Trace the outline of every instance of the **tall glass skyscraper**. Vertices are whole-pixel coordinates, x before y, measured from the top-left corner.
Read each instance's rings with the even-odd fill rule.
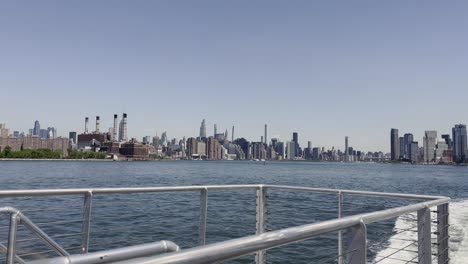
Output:
[[[40,124],[38,120],[36,120],[34,124],[33,134],[31,135],[35,136],[39,136],[40,134]]]
[[[399,159],[400,155],[400,148],[399,137],[398,133],[399,133],[398,129],[391,129],[390,137],[391,145],[391,160],[395,161]]]
[[[454,157],[454,161],[458,163],[462,163],[466,161],[467,157],[467,147],[468,149],[467,142],[467,134],[466,125],[459,124],[452,128],[453,145]]]

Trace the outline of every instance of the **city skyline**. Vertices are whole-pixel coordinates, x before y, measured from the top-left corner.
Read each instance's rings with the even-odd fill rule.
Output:
[[[133,138],[141,142],[144,141],[144,138],[158,136],[169,132],[171,136],[167,141],[174,139],[178,140],[191,137],[200,138],[203,134],[207,137],[216,137],[217,133],[220,132],[224,135],[228,135],[228,127],[222,127],[218,131],[217,123],[213,123],[214,130],[212,135],[206,132],[206,118],[202,119],[196,133],[186,133],[179,137],[172,135],[169,130],[165,129],[159,130],[153,134],[141,135],[134,137],[127,135],[127,113],[123,113],[120,120],[118,114],[113,114],[112,126],[107,127],[102,125],[101,116],[95,116],[94,123],[89,124],[91,118],[85,117],[81,126],[81,130],[70,130],[63,135],[57,132],[57,128],[53,127],[49,127],[45,131],[48,136],[43,136],[35,132],[38,128],[41,132],[45,129],[40,129],[40,124],[39,120],[34,120],[34,126],[24,131],[22,130],[7,127],[13,137],[15,133],[26,135],[38,135],[42,138],[49,138],[50,129],[53,130],[51,138],[61,137],[68,138],[71,132],[84,134],[98,132],[107,132],[111,139],[118,130],[118,140],[123,141],[127,141]],[[275,135],[267,137],[269,124],[263,124],[263,131],[257,137],[250,138],[244,135],[234,138],[227,136],[226,139],[233,141],[236,139],[244,138],[251,142],[261,142],[267,145],[272,143],[273,140],[286,143],[290,142],[296,142],[295,149],[298,145],[305,146],[309,146],[314,142],[313,147],[317,147],[327,149],[336,149],[343,150],[347,149],[347,144],[349,136],[343,136],[344,142],[341,147],[340,143],[329,146],[324,145],[317,141],[304,135],[298,138],[298,132],[292,130],[286,137],[282,137]],[[427,130],[423,131],[423,136],[419,139],[413,135],[415,133],[405,133],[403,137],[398,137],[399,129],[391,128],[391,141],[388,145],[388,151],[385,149],[366,149],[358,145],[353,141],[353,147],[365,151],[376,152],[380,151],[387,154],[391,154],[394,144],[399,144],[396,148],[397,153],[401,154],[401,158],[407,158],[408,146],[413,140],[422,144],[424,143],[428,132],[435,133],[432,137],[435,140],[446,140],[444,137],[453,133],[453,128],[442,131]],[[234,133],[234,126],[232,126],[232,133]],[[394,142],[394,136],[398,136]]]
[[[268,138],[280,136],[285,142],[293,131],[299,132],[301,146],[309,140],[326,147],[344,148],[343,136],[347,136],[361,149],[389,152],[388,131],[393,127],[412,132],[421,145],[425,130],[434,130],[449,135],[452,124],[468,124],[466,112],[468,53],[468,35],[459,33],[466,31],[468,3],[425,1],[424,3],[395,1],[383,3],[347,4],[332,1],[322,2],[300,1],[293,3],[271,1],[223,3],[212,1],[199,1],[196,5],[167,2],[116,3],[103,1],[98,3],[78,2],[73,4],[50,1],[29,4],[7,1],[0,10],[0,31],[4,37],[0,45],[0,89],[5,97],[0,120],[16,130],[27,131],[34,120],[53,125],[63,137],[70,131],[82,131],[81,117],[101,115],[102,130],[111,127],[114,112],[130,114],[128,137],[139,138],[164,131],[177,138],[198,134],[201,119],[206,117],[208,134],[216,122],[220,132],[235,126],[237,134],[258,142],[263,134],[264,124],[268,124]]]

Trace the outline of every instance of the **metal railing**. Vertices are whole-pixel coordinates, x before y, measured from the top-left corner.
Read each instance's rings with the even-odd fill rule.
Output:
[[[432,263],[433,254],[438,264],[444,264],[449,262],[448,247],[448,218],[449,214],[448,207],[450,199],[446,197],[408,194],[388,193],[289,186],[267,185],[209,185],[201,186],[118,188],[72,189],[20,190],[6,190],[0,191],[0,197],[63,196],[81,195],[83,199],[81,226],[81,237],[80,250],[81,254],[87,254],[90,247],[90,241],[93,200],[96,195],[151,193],[184,192],[199,192],[199,199],[198,246],[144,260],[144,263],[210,263],[223,261],[255,253],[255,263],[260,264],[267,263],[266,250],[295,242],[307,240],[331,233],[338,233],[338,239],[336,263],[367,263],[368,254],[367,233],[367,228],[369,224],[392,219],[410,213],[417,213],[417,223],[414,228],[417,233],[417,240],[411,243],[418,246],[415,251],[416,257],[412,260],[402,260],[408,263]],[[243,237],[206,245],[208,210],[208,200],[209,192],[221,190],[256,190],[256,218],[255,235]],[[267,229],[268,193],[275,190],[329,194],[335,196],[338,202],[337,206],[336,219],[270,231]],[[413,204],[349,216],[344,216],[344,203],[349,196],[379,197],[393,199],[399,199],[418,200]],[[7,263],[13,263],[15,256],[7,250]],[[8,237],[8,248],[15,247],[14,237]],[[392,259],[392,255],[387,255],[373,262],[378,263],[385,259]],[[437,214],[437,219],[431,219],[431,207],[437,207],[432,212]],[[59,255],[66,256],[64,252],[60,252],[60,246],[53,244]],[[432,222],[437,225],[437,230],[432,233],[431,226]],[[431,240],[431,234],[436,235],[436,241]],[[396,248],[397,251],[408,250],[407,248]]]

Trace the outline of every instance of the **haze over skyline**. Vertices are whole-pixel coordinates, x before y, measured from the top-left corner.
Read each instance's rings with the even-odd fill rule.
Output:
[[[425,130],[437,130],[439,134],[450,133],[454,124],[468,123],[467,99],[468,67],[468,1],[392,1],[387,2],[365,1],[255,1],[155,1],[151,2],[93,1],[68,2],[54,1],[3,1],[0,5],[0,79],[1,103],[0,122],[15,130],[27,131],[37,118],[42,126],[57,126],[59,135],[66,136],[69,131],[83,132],[85,117],[101,116],[101,128],[106,129],[112,125],[113,114],[128,113],[129,136],[138,138],[166,131],[170,137],[197,136],[202,118],[207,120],[207,133],[212,134],[213,124],[217,123],[219,132],[236,126],[236,135],[259,142],[265,122],[269,129],[269,137],[279,136],[284,141],[290,140],[293,132],[298,132],[301,145],[309,139],[314,146],[343,148],[345,135],[350,137],[350,145],[362,150],[389,151],[389,132],[392,127],[398,128],[401,134],[411,132],[420,141]]]

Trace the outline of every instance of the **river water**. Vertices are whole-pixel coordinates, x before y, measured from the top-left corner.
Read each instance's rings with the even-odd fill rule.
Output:
[[[268,162],[264,166],[263,162],[218,161],[115,162],[72,161],[0,161],[0,184],[2,189],[87,188],[231,184],[272,184],[407,193],[450,196],[453,200],[450,207],[450,240],[452,263],[468,263],[468,167],[362,163]],[[90,245],[90,251],[99,250],[167,239],[175,242],[183,248],[195,246],[197,242],[199,211],[199,192],[119,195],[96,195],[93,199]],[[58,197],[1,198],[2,206],[16,206],[35,222],[40,224],[44,231],[73,253],[78,252],[81,239],[81,218],[83,201],[80,196]],[[255,192],[251,190],[236,191],[209,191],[208,208],[207,243],[254,234],[255,230]],[[333,195],[290,192],[284,191],[270,191],[268,201],[268,215],[267,228],[271,230],[335,218],[337,211],[337,198]],[[412,246],[388,258],[384,258],[414,239],[414,215],[408,215],[381,223],[368,225],[369,259],[371,263],[404,263],[413,258]],[[327,236],[274,249],[268,251],[267,258],[269,263],[337,263],[336,233]],[[410,203],[404,200],[361,197],[345,197],[345,215],[349,215],[388,208]],[[25,229],[20,229],[18,246],[25,259],[53,256]],[[2,218],[0,233],[2,243],[6,240],[7,220]],[[234,262],[247,264],[253,260],[251,255]]]

